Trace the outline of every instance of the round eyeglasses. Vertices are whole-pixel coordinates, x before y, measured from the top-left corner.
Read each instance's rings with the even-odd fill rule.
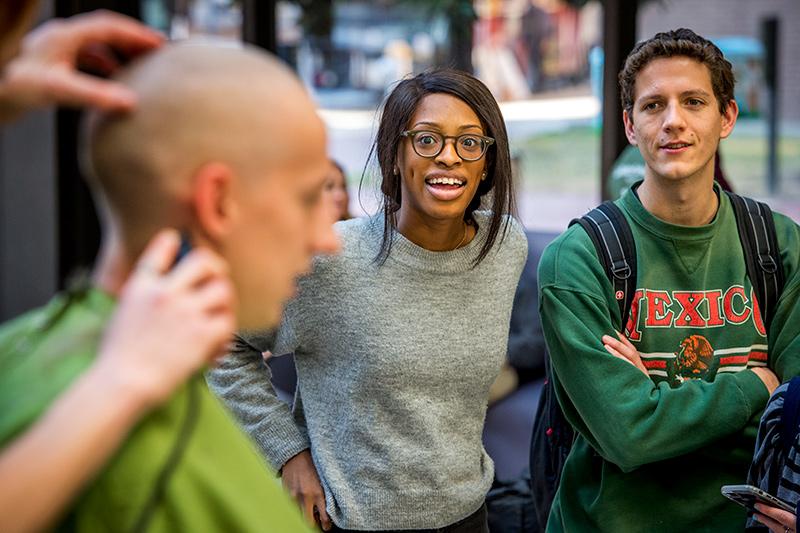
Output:
[[[470,133],[457,136],[446,136],[437,132],[421,130],[409,130],[401,132],[401,136],[411,138],[413,149],[417,155],[427,158],[433,158],[439,155],[443,149],[447,139],[454,139],[456,152],[463,161],[475,161],[480,159],[486,152],[489,146],[496,142],[493,138]]]

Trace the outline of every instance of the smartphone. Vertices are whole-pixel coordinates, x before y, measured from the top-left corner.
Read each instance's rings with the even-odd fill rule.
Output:
[[[754,506],[755,503],[760,503],[781,509],[789,512],[795,514],[795,507],[757,487],[750,485],[727,485],[721,487],[721,493],[728,498],[753,512],[757,512]]]

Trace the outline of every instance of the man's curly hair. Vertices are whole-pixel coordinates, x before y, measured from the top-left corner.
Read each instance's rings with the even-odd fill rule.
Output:
[[[724,113],[734,96],[734,86],[735,82],[731,63],[725,59],[719,48],[710,41],[698,35],[690,29],[681,28],[676,30],[658,33],[651,39],[638,43],[627,57],[623,68],[619,74],[619,79],[622,107],[631,115],[633,106],[635,85],[638,74],[647,64],[655,59],[682,56],[697,60],[709,69],[713,91],[718,103],[720,112]]]

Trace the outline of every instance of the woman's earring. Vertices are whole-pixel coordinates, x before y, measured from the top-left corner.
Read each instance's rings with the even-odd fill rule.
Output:
[[[487,173],[484,171],[481,175],[481,181],[485,180],[487,176]]]
[[[395,166],[393,172],[395,176],[399,175],[399,169],[396,167]]]

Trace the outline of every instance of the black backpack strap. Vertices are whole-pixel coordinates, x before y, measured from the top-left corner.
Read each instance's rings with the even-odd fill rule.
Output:
[[[532,434],[530,455],[531,489],[536,518],[539,523],[539,530],[543,530],[548,518],[555,494],[559,485],[564,464],[577,436],[558,403],[553,382],[553,370],[550,360],[546,357],[546,378],[539,401]],[[630,228],[621,210],[614,203],[606,202],[570,224],[580,224],[591,238],[604,269],[614,288],[622,319],[621,330],[625,327],[635,289],[636,279],[636,257],[635,246]]]
[[[630,312],[633,296],[636,290],[637,272],[637,263],[635,242],[629,225],[624,215],[618,206],[612,202],[606,201],[580,218],[574,219],[570,222],[570,226],[577,223],[581,225],[590,237],[595,247],[599,258],[609,279],[612,283],[615,296],[619,306],[621,321],[621,330],[624,330]]]
[[[734,211],[748,275],[753,286],[767,333],[777,302],[784,287],[784,275],[772,212],[766,204],[728,192]]]

